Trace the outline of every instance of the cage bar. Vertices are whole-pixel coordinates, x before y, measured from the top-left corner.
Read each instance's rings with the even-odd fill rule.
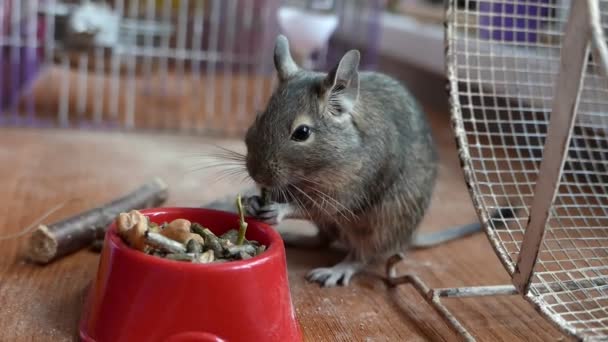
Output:
[[[564,35],[561,62],[558,76],[556,82],[553,108],[551,114],[541,162],[534,190],[534,196],[530,209],[529,219],[527,224],[513,278],[513,282],[521,293],[526,293],[528,289],[546,226],[559,184],[569,145],[572,131],[574,127],[586,62],[588,54],[590,33],[590,18],[589,14],[590,2],[595,0],[577,1],[572,7]]]

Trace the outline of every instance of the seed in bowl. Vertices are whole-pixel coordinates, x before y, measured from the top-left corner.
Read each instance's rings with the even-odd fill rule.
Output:
[[[131,247],[150,255],[173,260],[197,263],[210,263],[249,259],[264,252],[266,247],[257,241],[245,239],[247,224],[244,219],[243,209],[240,196],[237,196],[237,208],[239,212],[239,229],[232,229],[219,236],[215,235],[212,231],[198,223],[181,218],[159,225],[150,221],[151,220],[136,209],[129,212],[120,213],[116,219],[118,233],[122,240]]]

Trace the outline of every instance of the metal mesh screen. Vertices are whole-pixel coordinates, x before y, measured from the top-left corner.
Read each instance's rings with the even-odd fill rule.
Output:
[[[272,53],[276,36],[281,31],[277,18],[278,8],[286,5],[312,9],[311,3],[328,7],[326,12],[339,17],[339,24],[329,43],[313,56],[315,69],[325,70],[339,59],[342,52],[354,46],[346,46],[344,35],[363,37],[362,68],[374,68],[378,32],[376,28],[383,1],[243,0],[109,0],[101,1],[67,0],[0,0],[0,125],[81,127],[88,128],[176,130],[199,133],[212,132],[226,135],[242,133],[255,113],[262,109],[275,84]],[[76,12],[84,29],[100,24],[103,29],[93,45],[89,35],[69,29]],[[81,9],[86,2],[95,5],[87,11]],[[117,39],[111,40],[117,30]]]
[[[513,274],[518,259],[538,176],[548,124],[554,99],[555,83],[559,68],[562,37],[570,6],[570,1],[544,0],[450,1],[448,6],[447,65],[450,80],[454,122],[464,169],[475,205],[483,218],[488,218],[494,210],[506,206],[517,210],[515,217],[488,220],[487,232],[494,247],[509,273]],[[601,73],[590,53],[585,71],[575,126],[557,195],[553,204],[527,297],[562,328],[579,336],[606,337],[608,332],[608,195],[606,188],[608,181],[608,141],[605,136],[608,125],[608,83]],[[602,23],[608,29],[608,1],[601,1]]]

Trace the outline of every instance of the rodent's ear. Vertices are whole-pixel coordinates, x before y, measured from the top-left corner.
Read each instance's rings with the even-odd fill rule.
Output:
[[[359,78],[358,71],[360,58],[360,54],[358,50],[349,50],[342,58],[339,63],[327,76],[324,82],[324,87],[327,98],[333,98],[339,101],[341,108],[333,108],[332,113],[336,113],[336,110],[340,112],[346,112],[351,111],[358,99],[359,91]],[[329,102],[337,103],[334,100]]]
[[[276,40],[274,52],[274,62],[276,70],[278,75],[279,81],[284,81],[291,77],[298,72],[299,68],[293,59],[290,53],[289,44],[288,39],[283,35],[279,35]]]

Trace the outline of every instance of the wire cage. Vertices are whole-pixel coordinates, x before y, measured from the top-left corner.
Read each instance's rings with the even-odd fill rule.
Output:
[[[0,0],[0,125],[177,131],[199,134],[241,135],[256,112],[262,109],[276,82],[272,60],[274,40],[282,30],[277,19],[278,9],[288,6],[338,17],[338,26],[326,44],[313,52],[312,67],[317,70],[326,70],[339,60],[341,53],[355,46],[349,46],[345,34],[364,38],[362,47],[362,68],[374,69],[379,31],[377,22],[385,1],[306,0],[110,0]]]
[[[608,339],[608,177],[608,89],[606,44],[603,31],[608,29],[608,1],[586,0],[567,1],[549,0],[473,0],[467,1],[449,1],[447,9],[447,65],[454,126],[463,167],[475,206],[485,226],[490,242],[512,278],[517,292],[523,295],[542,313],[566,333],[580,339]],[[508,206],[516,211],[514,217],[490,218],[492,211]]]

